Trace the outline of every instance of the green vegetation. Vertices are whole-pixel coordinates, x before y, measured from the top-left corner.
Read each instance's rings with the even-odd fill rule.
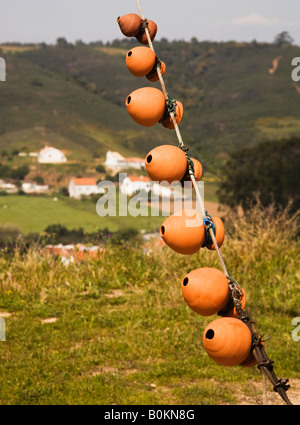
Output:
[[[175,134],[159,125],[145,129],[131,120],[124,105],[126,96],[136,88],[153,85],[146,79],[133,77],[126,68],[125,59],[126,51],[138,44],[130,39],[116,40],[105,45],[100,41],[89,45],[79,42],[73,45],[61,37],[55,46],[3,46],[8,70],[8,84],[1,84],[0,106],[2,119],[0,123],[0,148],[37,150],[47,142],[66,151],[69,160],[81,161],[81,165],[94,163],[96,158],[104,159],[107,149],[116,150],[125,155],[145,155],[152,147],[165,143],[176,143]],[[281,34],[276,44],[228,42],[224,43],[200,42],[194,39],[189,42],[161,40],[155,42],[156,52],[167,65],[165,80],[170,94],[183,102],[184,114],[181,127],[184,140],[192,155],[196,155],[211,172],[215,173],[223,162],[222,155],[269,140],[276,140],[300,135],[299,117],[300,107],[298,86],[291,81],[291,59],[298,55],[298,46],[291,45],[286,34]],[[273,62],[276,58],[278,67],[273,72]]]
[[[36,246],[23,255],[18,249],[11,255],[3,251],[0,260],[0,311],[6,313],[6,342],[0,342],[0,404],[239,404],[247,402],[262,404],[261,376],[257,368],[223,367],[213,362],[204,351],[201,340],[204,327],[216,317],[200,317],[187,307],[181,294],[180,283],[185,274],[196,268],[207,266],[219,268],[216,254],[204,249],[192,256],[180,256],[166,247],[154,248],[146,255],[141,246],[108,246],[104,256],[96,260],[63,266],[59,259],[45,253]],[[299,343],[291,339],[291,321],[298,314],[299,301],[299,243],[295,238],[297,224],[295,219],[287,219],[287,213],[275,214],[257,207],[244,217],[232,215],[222,252],[229,271],[240,283],[247,293],[247,304],[251,311],[259,331],[273,336],[265,345],[279,377],[289,377],[291,385],[289,395],[293,399],[293,378],[299,378]],[[269,393],[278,405],[282,401],[268,386]]]
[[[220,201],[231,206],[241,205],[248,209],[258,195],[263,205],[267,206],[273,203],[278,206],[287,206],[290,201],[293,201],[293,211],[300,209],[300,163],[299,138],[292,139],[275,142],[267,142],[251,148],[248,148],[232,153],[230,158],[226,163],[221,173],[223,180],[220,186],[219,193]]]
[[[143,229],[149,231],[156,229],[160,226],[163,217],[154,217],[146,216],[132,217],[129,215],[124,217],[114,216],[101,217],[97,215],[96,208],[96,200],[87,199],[80,201],[65,197],[28,196],[8,195],[10,196],[0,197],[0,219],[1,223],[17,226],[20,232],[27,234],[32,232],[37,233],[43,232],[47,226],[59,223],[69,229],[83,228],[87,232],[95,232],[106,228],[113,232],[128,228],[134,228],[140,231]]]

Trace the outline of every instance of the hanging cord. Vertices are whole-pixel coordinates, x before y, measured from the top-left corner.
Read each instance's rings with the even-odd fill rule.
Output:
[[[229,288],[233,288],[233,302],[240,319],[244,321],[250,329],[252,337],[253,353],[258,363],[258,367],[262,372],[265,380],[265,375],[267,376],[273,385],[273,389],[277,392],[288,405],[292,404],[287,395],[286,392],[290,386],[287,385],[288,379],[278,379],[273,369],[273,361],[269,359],[264,349],[261,336],[256,332],[249,309],[246,313],[241,306],[241,297],[240,292],[237,292],[236,281],[228,275],[227,269],[218,245],[212,226],[209,229],[209,233],[223,271],[228,280]],[[188,148],[184,144],[177,122],[175,118],[174,111],[170,110],[169,114],[172,120],[178,140],[179,146],[186,154],[188,161],[189,173],[199,204],[203,220],[207,219],[208,216],[204,204],[194,173],[194,170],[189,157],[187,155]],[[143,25],[149,46],[155,55],[155,52],[148,27],[147,19],[144,18],[139,0],[136,0],[137,5]],[[159,64],[157,67],[157,72],[165,99],[167,106],[170,99],[161,72]]]
[[[204,204],[194,173],[193,169],[189,162],[189,170],[190,178],[192,182],[194,188],[201,212],[202,217],[204,220],[207,216]],[[229,275],[223,259],[212,228],[210,228],[209,233],[213,244],[219,259],[219,261],[225,275]],[[155,52],[152,41],[150,35],[148,27],[147,19],[145,19],[140,5],[140,1],[136,0],[138,8],[141,18],[143,22],[143,25],[149,46],[155,55]],[[169,114],[172,120],[178,140],[180,149],[187,149],[184,144],[174,113],[174,109],[169,111]],[[161,85],[162,89],[166,102],[167,106],[170,101],[170,97],[168,94],[164,80],[162,76],[161,71],[159,65],[157,67],[157,72]]]

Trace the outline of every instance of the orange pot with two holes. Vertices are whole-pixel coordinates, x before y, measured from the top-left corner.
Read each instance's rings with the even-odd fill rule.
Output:
[[[220,249],[223,244],[225,236],[225,230],[223,222],[219,217],[212,217],[215,227],[215,235],[218,246]],[[215,250],[215,247],[213,242],[212,244],[211,244],[207,246],[207,249],[211,250]]]
[[[147,20],[149,33],[150,35],[151,41],[153,41],[156,35],[157,31],[157,26],[155,22],[151,20]],[[146,35],[145,28],[141,27],[141,28],[139,32],[136,36],[136,39],[142,44],[146,45],[148,44],[148,40]]]
[[[153,68],[156,60],[155,54],[149,47],[142,46],[136,47],[127,52],[126,59],[126,64],[130,72],[134,75],[138,77],[142,77],[148,74]]]
[[[157,73],[157,68],[158,58],[156,58],[156,64],[155,64],[153,69],[146,75],[147,79],[152,82],[155,82],[159,80],[158,71]],[[164,75],[166,70],[166,66],[164,62],[160,61],[160,63],[159,68],[162,76]]]
[[[118,17],[117,19],[117,23],[119,24],[121,32],[126,36],[129,37],[137,36],[140,32],[141,31],[142,21],[139,15],[138,15],[134,13],[130,13],[123,16]]]
[[[165,220],[160,229],[160,234],[165,243],[173,250],[178,253],[185,255],[190,255],[196,253],[201,247],[205,239],[205,231],[202,217],[196,210],[182,210],[182,211],[174,213]]]
[[[181,286],[182,294],[188,306],[196,313],[203,316],[210,316],[215,314],[224,308],[229,303],[231,296],[226,276],[220,270],[208,267],[205,267],[194,270],[186,275],[182,281]]]
[[[162,92],[155,88],[148,87],[144,87],[136,90],[129,95],[126,99],[126,107],[128,112],[133,120],[142,126],[149,127],[153,126],[159,122],[162,118],[164,114],[165,110],[165,98]]]
[[[145,159],[145,167],[148,174],[151,180],[158,182],[166,181],[170,184],[174,183],[174,184],[181,180],[185,173],[187,165],[187,161],[186,156],[182,149],[172,145],[162,145],[155,148],[149,152]]]
[[[181,102],[176,100],[175,107],[175,111],[174,113],[175,119],[178,125],[179,125],[182,119],[183,115],[183,106]],[[169,115],[167,118],[163,120],[162,125],[166,128],[171,129],[171,130],[175,128],[174,125],[172,118]]]
[[[224,366],[235,366],[240,364],[247,359],[251,350],[252,342],[251,332],[245,323],[238,319],[234,318],[218,318],[209,324],[205,329],[203,335],[203,345],[208,355],[216,362]]]

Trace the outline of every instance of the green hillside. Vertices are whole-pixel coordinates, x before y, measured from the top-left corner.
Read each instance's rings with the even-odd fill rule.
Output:
[[[152,128],[143,128],[131,120],[125,108],[125,98],[132,90],[152,84],[147,79],[133,77],[126,68],[125,56],[128,49],[136,43],[126,39],[104,46],[101,42],[90,45],[63,43],[53,46],[26,47],[2,46],[2,54],[7,63],[7,82],[0,85],[0,149],[39,149],[47,142],[68,152],[70,159],[89,162],[95,158],[104,158],[107,149],[115,149],[126,155],[138,154],[143,156],[154,146],[164,143],[177,143],[175,133],[158,125]],[[184,115],[181,125],[182,135],[192,154],[198,154],[199,158],[211,171],[215,171],[215,167],[229,152],[268,140],[275,140],[300,134],[300,98],[299,89],[291,78],[291,59],[299,54],[299,47],[288,44],[277,46],[272,44],[227,42],[227,43],[168,41],[163,39],[155,43],[156,52],[167,65],[167,71],[164,78],[170,95],[181,100],[184,106]],[[277,58],[277,67],[273,73],[268,72]],[[159,82],[153,85],[159,88]]]

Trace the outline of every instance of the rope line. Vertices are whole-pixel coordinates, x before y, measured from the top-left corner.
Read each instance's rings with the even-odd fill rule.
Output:
[[[277,392],[288,405],[292,405],[286,393],[290,386],[287,383],[289,379],[278,379],[273,369],[273,361],[269,359],[265,351],[261,336],[256,330],[249,309],[243,310],[241,300],[243,295],[240,286],[236,280],[229,276],[226,266],[216,239],[213,226],[209,226],[209,235],[216,251],[221,267],[227,279],[231,293],[231,302],[225,307],[226,311],[230,307],[234,306],[238,314],[238,318],[244,322],[250,330],[252,339],[253,354],[257,362],[262,375],[263,383],[263,396],[264,404],[267,404],[267,396],[266,375],[273,385],[273,389]],[[199,205],[201,213],[204,223],[211,218],[206,211],[202,197],[196,180],[192,161],[187,154],[188,149],[184,144],[179,127],[174,114],[174,99],[168,95],[166,87],[160,68],[160,63],[156,63],[156,69],[164,96],[169,114],[172,120],[178,141],[178,147],[182,149],[186,155],[188,162],[189,175],[192,182]],[[147,19],[144,18],[139,0],[136,0],[137,5],[149,46],[155,55],[155,52],[148,27]],[[221,314],[225,311],[223,310],[217,314]]]

